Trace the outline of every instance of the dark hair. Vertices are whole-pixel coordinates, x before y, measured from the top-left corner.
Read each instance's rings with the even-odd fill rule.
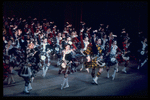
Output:
[[[116,41],[117,43],[117,40],[115,39],[111,41],[113,42],[111,43],[114,43]]]
[[[148,38],[144,36],[142,36],[142,41],[143,41]]]
[[[43,40],[46,39],[47,39],[44,35]]]
[[[65,49],[67,45],[71,46],[71,45],[67,43],[67,44],[64,45]]]
[[[12,39],[9,38],[8,41],[9,43],[9,41],[13,42]]]
[[[89,38],[88,36],[85,36],[84,39],[88,37]]]

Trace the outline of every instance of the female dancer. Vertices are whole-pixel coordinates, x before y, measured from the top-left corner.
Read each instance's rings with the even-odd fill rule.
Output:
[[[35,64],[36,66],[35,61],[36,57],[35,59],[34,54],[37,52],[35,51],[34,50],[34,45],[32,42],[28,45],[27,50],[26,54],[27,52],[26,62],[24,62],[22,67],[18,74],[21,78],[22,76],[25,82],[24,94],[25,93],[27,93],[28,94],[31,89],[32,91],[31,80],[33,79],[34,75],[34,66]]]
[[[70,45],[68,44],[65,45],[65,49],[62,52],[63,53],[63,57],[62,57],[63,63],[61,65],[62,68],[61,68],[61,73],[64,73],[64,80],[63,80],[63,83],[61,84],[61,91],[63,88],[66,88],[69,87],[69,83],[68,83],[68,75],[71,72],[69,71],[71,66],[71,63],[72,63],[72,55],[71,52],[75,52],[70,48]],[[66,84],[66,85],[65,84]],[[65,86],[64,85],[65,85]]]
[[[5,59],[5,65],[3,66],[5,70],[6,69],[8,68],[9,70],[10,71],[6,70],[8,71],[8,73],[5,78],[8,77],[7,80],[8,78],[7,83],[8,84],[12,83],[10,82],[15,83],[12,73],[14,66],[13,65],[15,64],[11,63],[11,60],[9,59],[13,59],[12,58],[11,54],[13,53],[12,50],[13,50],[12,41],[10,38],[8,41],[8,45],[7,43],[4,50],[5,51],[4,55],[3,55]]]
[[[129,38],[125,39],[123,43],[121,44],[123,44],[123,48],[124,54],[122,54],[122,60],[125,61],[125,65],[123,69],[122,70],[125,74],[126,72],[127,74],[126,69],[129,63],[129,53],[128,49],[130,45],[130,43],[128,43],[128,39]]]
[[[106,45],[107,40],[108,42],[107,35],[106,34],[105,34],[102,39],[102,47],[104,51],[106,47],[105,48]]]
[[[103,68],[105,65],[105,63],[103,61],[102,51],[100,45],[98,45],[100,42],[100,40],[99,40],[97,46],[94,42],[94,40],[92,37],[92,46],[90,52],[86,52],[90,49],[88,49],[83,53],[87,53],[88,54],[86,58],[87,60],[84,64],[86,69],[92,68],[92,70],[91,74],[93,81],[92,79],[92,84],[94,84],[98,85],[98,81],[97,83],[98,78],[101,74],[103,70]],[[95,69],[98,68],[99,68],[99,72],[98,70],[97,74],[95,78]]]
[[[107,72],[107,78],[109,78],[109,72],[110,66],[111,66],[115,65],[114,70],[114,72],[112,76],[112,80],[114,80],[116,72],[118,68],[118,62],[116,58],[117,54],[117,50],[122,51],[118,48],[117,43],[117,41],[113,41],[112,45],[111,46],[110,51],[107,51],[109,52],[105,55],[108,56],[106,58]]]
[[[42,60],[44,61],[42,71],[43,69],[43,73],[42,76],[45,77],[47,71],[49,66],[50,66],[50,57],[48,53],[52,51],[49,50],[53,48],[47,43],[47,38],[44,38],[43,43],[41,43],[42,48],[43,50],[41,54]],[[47,59],[44,58],[48,57],[47,58]],[[47,62],[45,61],[48,60]]]
[[[88,55],[90,52],[88,51],[91,51],[91,43],[89,42],[89,38],[87,37],[84,38],[84,40],[82,40],[83,38],[82,39],[82,34],[81,32],[80,36],[82,48],[80,51],[84,56]],[[83,63],[82,66],[80,70],[81,72],[83,68]],[[86,70],[89,72],[87,68]],[[82,60],[83,62],[83,57]]]
[[[138,65],[137,69],[138,69],[144,65],[148,60],[148,49],[147,51],[148,47],[148,44],[145,42],[147,42],[147,38],[144,38],[142,42],[141,40],[141,47],[139,51],[138,49],[138,56],[139,62],[138,60]]]

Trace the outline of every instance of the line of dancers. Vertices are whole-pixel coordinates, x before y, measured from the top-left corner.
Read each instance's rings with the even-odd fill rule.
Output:
[[[5,18],[3,16],[3,81],[7,79],[8,84],[15,83],[13,76],[14,67],[20,68],[18,75],[24,79],[25,83],[24,93],[29,93],[32,88],[31,84],[36,76],[36,73],[42,70],[42,76],[45,77],[48,69],[51,64],[51,58],[57,55],[57,66],[59,66],[58,74],[64,74],[63,82],[61,85],[61,90],[69,87],[68,76],[73,73],[77,71],[77,67],[81,64],[80,72],[85,68],[88,73],[90,68],[92,69],[91,75],[92,79],[91,83],[98,85],[98,79],[102,73],[105,68],[107,72],[106,78],[110,77],[109,73],[110,69],[114,69],[112,76],[112,80],[114,80],[117,72],[118,72],[118,64],[124,62],[125,62],[124,67],[122,70],[125,73],[127,73],[127,68],[129,64],[130,58],[131,53],[129,49],[130,45],[130,38],[128,34],[123,28],[120,36],[114,34],[110,30],[108,25],[100,24],[99,29],[93,31],[91,27],[85,27],[86,23],[81,21],[81,29],[79,33],[74,29],[68,21],[64,26],[64,31],[60,32],[54,22],[50,22],[46,19],[44,19],[40,22],[35,18],[33,19],[29,16],[27,20],[25,19],[19,18],[15,17],[9,18],[11,17]],[[138,64],[137,69],[140,69],[148,60],[148,46],[146,37],[139,39],[139,49],[137,50],[138,54]],[[99,72],[95,73],[95,71],[97,68]],[[119,44],[117,44],[117,39],[118,41]]]

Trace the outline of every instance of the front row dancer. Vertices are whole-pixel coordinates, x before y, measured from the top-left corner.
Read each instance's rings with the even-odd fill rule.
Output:
[[[45,77],[49,66],[50,66],[50,57],[49,52],[52,52],[49,50],[53,48],[47,43],[47,38],[44,37],[43,43],[41,43],[42,48],[41,57],[43,67],[42,68],[43,72],[42,76]]]
[[[70,74],[70,69],[72,61],[72,53],[73,53],[75,52],[71,49],[70,45],[71,46],[70,44],[66,44],[65,47],[66,48],[62,51],[63,55],[63,58],[62,56],[63,63],[61,65],[62,69],[61,67],[61,73],[65,74],[64,75],[63,83],[61,85],[61,91],[64,87],[65,88],[69,87],[68,78],[68,74]]]
[[[109,78],[109,72],[110,66],[115,66],[114,69],[114,73],[112,75],[112,80],[116,79],[115,78],[115,75],[118,69],[118,62],[116,58],[117,54],[117,50],[122,51],[118,48],[117,43],[117,41],[113,40],[113,42],[110,49],[106,55],[106,59],[107,71],[107,78]]]
[[[33,78],[34,78],[36,72],[38,71],[36,67],[37,67],[36,60],[37,60],[35,56],[33,55],[35,55],[37,51],[35,51],[34,46],[35,45],[31,42],[27,48],[27,52],[25,53],[27,53],[26,62],[25,62],[22,64],[23,66],[19,72],[19,74],[18,72],[19,76],[23,78],[25,82],[25,84],[24,93],[28,93],[26,94],[31,93],[28,91],[32,90],[31,82],[32,83],[33,82]]]
[[[92,45],[87,47],[87,49],[83,52],[86,56],[87,61],[84,63],[85,68],[88,70],[89,73],[89,68],[92,68],[91,77],[92,75],[92,84],[94,84],[98,85],[98,81],[97,83],[98,78],[101,74],[103,70],[103,69],[105,66],[105,64],[103,60],[102,52],[101,48],[97,45],[96,46],[92,37]],[[100,69],[98,71],[95,77],[95,69],[98,68]]]
[[[139,61],[138,59],[138,65],[137,69],[140,69],[148,60],[148,48],[147,39],[145,36],[141,42],[140,48],[139,48],[138,53],[138,57]]]

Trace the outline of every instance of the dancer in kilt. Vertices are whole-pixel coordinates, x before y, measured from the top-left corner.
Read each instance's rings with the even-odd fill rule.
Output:
[[[111,46],[110,51],[108,51],[108,53],[106,55],[106,60],[105,58],[107,69],[107,78],[109,78],[109,72],[110,66],[116,66],[114,68],[114,72],[112,76],[112,80],[114,80],[116,72],[117,72],[118,66],[118,62],[116,58],[117,54],[117,50],[122,51],[118,48],[117,43],[117,41],[113,40],[113,42]]]
[[[63,58],[62,56],[63,63],[61,65],[61,73],[65,74],[64,75],[63,83],[61,85],[61,91],[64,87],[65,88],[69,87],[68,78],[69,73],[70,75],[70,69],[72,61],[72,52],[75,52],[70,48],[70,44],[66,44],[65,47],[66,48],[62,51],[63,55]]]
[[[130,59],[129,55],[130,57],[130,51],[128,49],[130,45],[130,43],[128,43],[128,39],[125,39],[123,43],[122,41],[123,47],[123,52],[117,56],[117,59],[119,63],[124,62],[125,62],[124,67],[122,70],[124,73],[127,73],[126,69],[129,63],[129,57]]]
[[[148,60],[148,48],[147,39],[145,36],[141,42],[140,49],[138,51],[138,65],[137,69],[138,69],[144,65]]]
[[[101,46],[96,45],[94,42],[93,36],[92,39],[92,46],[89,46],[83,53],[88,56],[86,58],[87,60],[84,64],[85,67],[88,71],[89,73],[89,68],[92,68],[91,77],[92,75],[92,84],[94,84],[98,85],[98,81],[97,83],[98,78],[101,74],[105,65],[104,61],[103,60],[102,51],[100,47]],[[95,69],[98,68],[100,69],[98,71],[95,77]]]
[[[22,63],[22,67],[18,74],[19,74],[19,76],[23,78],[25,82],[24,94],[25,93],[29,93],[30,90],[32,90],[31,81],[32,83],[36,72],[36,66],[35,68],[36,64],[35,61],[36,63],[36,57],[35,59],[34,55],[36,52],[34,49],[34,44],[31,42],[27,48],[26,62]]]

